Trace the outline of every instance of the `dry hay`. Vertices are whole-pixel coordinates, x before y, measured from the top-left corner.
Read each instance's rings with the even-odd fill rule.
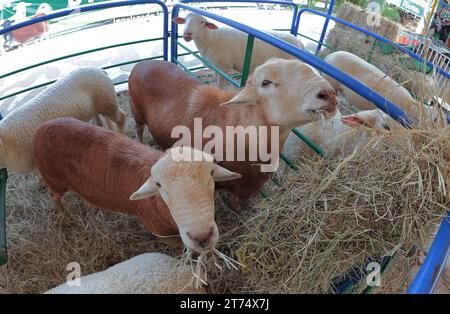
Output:
[[[336,17],[347,21],[355,25],[357,25],[388,39],[392,41],[396,40],[402,28],[402,26],[383,17],[378,14],[371,13],[362,9],[361,7],[346,2],[341,5],[336,15]],[[346,26],[339,23],[335,26],[344,30],[347,30],[352,33],[352,37],[354,35],[362,34],[361,33]],[[377,23],[368,23],[368,21],[374,21],[375,16],[380,23],[377,26]]]
[[[316,159],[302,162],[300,171],[292,173],[284,178],[282,192],[272,191],[271,196],[253,204],[253,211],[243,221],[242,225],[224,236],[228,241],[230,255],[233,251],[238,261],[247,266],[242,272],[221,274],[211,285],[221,292],[314,293],[332,292],[332,280],[355,266],[364,267],[367,259],[396,254],[404,268],[414,262],[415,256],[408,251],[413,247],[425,249],[450,203],[447,187],[450,183],[450,133],[447,128],[438,131],[424,132],[408,131],[375,146],[370,143],[346,158],[331,160]],[[393,282],[388,282],[383,285],[396,285],[397,292],[405,290],[407,277],[398,272]]]
[[[414,255],[409,256],[405,253],[413,244],[420,248],[429,242],[449,202],[443,192],[449,185],[450,138],[448,128],[433,132],[408,132],[390,140],[391,148],[382,144],[380,151],[370,144],[346,159],[323,160],[318,158],[301,161],[301,171],[291,173],[282,180],[283,187],[281,191],[272,181],[265,186],[270,198],[257,197],[247,203],[238,214],[228,209],[218,196],[216,203],[216,218],[221,235],[217,249],[245,266],[226,268],[221,260],[222,271],[209,258],[203,261],[208,270],[208,293],[225,292],[330,292],[330,280],[353,266],[360,265],[369,257],[376,257],[397,252],[392,269],[401,269],[390,274],[390,283],[383,282],[383,288],[390,292],[404,292],[409,271],[405,266],[413,264]],[[170,249],[144,228],[134,217],[90,208],[72,193],[65,200],[66,212],[57,212],[53,209],[46,189],[39,186],[37,179],[32,175],[9,174],[7,196],[7,228],[9,252],[9,263],[0,269],[0,293],[41,293],[64,282],[69,273],[66,269],[68,262],[80,263],[82,275],[100,271],[139,254],[150,252],[161,252],[176,256],[181,254]],[[126,96],[121,96],[121,106],[129,113],[125,133],[135,139],[134,125]],[[147,143],[152,144],[147,131],[145,137]]]

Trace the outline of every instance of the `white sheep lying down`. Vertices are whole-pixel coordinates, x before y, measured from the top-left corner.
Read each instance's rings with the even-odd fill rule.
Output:
[[[330,119],[322,121],[316,121],[297,128],[296,129],[311,139],[329,155],[334,156],[341,154],[346,155],[351,154],[357,146],[360,146],[368,143],[370,139],[380,131],[387,132],[395,121],[382,111],[378,109],[372,110],[362,111],[352,115],[344,116],[338,111],[335,116]],[[286,140],[283,152],[290,160],[294,161],[303,154],[311,156],[315,154],[313,150],[295,134],[291,132]]]
[[[107,270],[82,277],[79,286],[70,286],[65,283],[46,292],[46,294],[147,294],[176,293],[205,293],[204,288],[195,289],[193,283],[194,283],[190,267],[186,266],[177,266],[178,260],[168,255],[157,253],[147,253],[132,258],[109,268]]]
[[[227,74],[230,68],[242,72],[243,70],[244,60],[247,42],[247,34],[238,30],[227,27],[220,28],[202,16],[194,13],[190,13],[184,18],[178,17],[174,18],[174,22],[178,24],[185,24],[183,35],[184,40],[189,41],[194,40],[196,46],[202,57]],[[256,67],[274,57],[286,59],[294,59],[295,57],[275,47],[255,38],[250,67],[250,73],[252,73]],[[266,32],[303,50],[304,46],[300,40],[294,36],[290,34],[273,31],[266,31]],[[219,75],[219,83],[223,84],[223,78]]]
[[[407,89],[376,67],[357,56],[349,52],[343,51],[338,51],[330,54],[325,58],[325,62],[339,69],[361,82],[401,108],[408,115],[412,118],[418,118],[422,116],[426,117],[436,123],[440,117],[443,118],[443,113],[435,108],[419,104],[410,94]],[[324,78],[328,80],[336,91],[341,93],[351,104],[362,110],[368,110],[377,108],[374,104],[339,82],[324,74]]]
[[[34,132],[44,123],[57,118],[70,117],[84,121],[88,121],[94,118],[99,121],[98,115],[104,116],[110,128],[109,118],[117,124],[121,132],[123,132],[125,121],[125,113],[119,108],[119,104],[113,83],[104,70],[93,67],[83,67],[70,72],[26,103],[8,113],[0,123],[0,167],[5,167],[12,171],[27,172],[35,170],[32,159],[32,140]]]

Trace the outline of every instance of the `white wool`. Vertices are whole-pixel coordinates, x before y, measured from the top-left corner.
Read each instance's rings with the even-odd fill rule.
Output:
[[[104,116],[109,124],[109,119],[117,123],[122,131],[126,114],[120,109],[113,83],[104,71],[98,68],[90,67],[84,67],[75,70],[62,78],[41,92],[35,97],[29,101],[6,115],[0,122],[0,167],[5,167],[13,171],[26,172],[34,170],[32,159],[32,140],[34,132],[44,123],[57,118],[70,117],[84,121],[88,121],[100,114]]]
[[[247,42],[247,34],[238,30],[227,27],[223,27],[213,30],[208,29],[198,23],[191,23],[190,20],[205,20],[204,18],[191,12],[186,18],[186,23],[189,24],[190,31],[194,34],[193,39],[201,55],[215,66],[227,73],[232,68],[242,73]],[[250,73],[252,73],[256,67],[274,57],[286,59],[294,59],[294,57],[281,50],[255,38],[250,68]],[[293,35],[274,31],[266,31],[266,32],[303,50],[304,46],[300,40]]]
[[[359,127],[352,127],[345,124],[341,121],[342,115],[338,110],[336,115],[330,119],[322,121],[316,121],[297,128],[297,130],[312,140],[328,154],[335,156],[341,154],[349,155],[357,147],[365,144],[376,134],[367,128]],[[298,136],[291,132],[286,140],[283,152],[290,160],[294,161],[303,154],[313,155],[315,153]],[[371,110],[363,111],[356,114],[363,119],[371,122],[371,127],[379,129],[383,129],[386,125],[392,121],[387,115],[380,110]]]
[[[194,289],[193,278],[190,267],[186,266],[177,266],[177,259],[167,255],[158,253],[147,253],[132,258],[109,268],[107,270],[82,277],[79,286],[70,286],[66,283],[47,291],[46,294],[150,294],[173,293],[205,293],[204,288]]]
[[[339,51],[331,53],[324,60],[329,64],[348,74],[357,80],[375,91],[404,110],[406,114],[413,118],[417,118],[424,114],[430,119],[437,121],[441,112],[434,108],[426,106],[420,106],[411,95],[408,90],[394,80],[378,68],[355,55],[349,52],[343,51]],[[348,101],[353,105],[363,110],[376,109],[375,105],[344,85],[328,76],[323,75],[332,85],[335,90],[339,90]]]

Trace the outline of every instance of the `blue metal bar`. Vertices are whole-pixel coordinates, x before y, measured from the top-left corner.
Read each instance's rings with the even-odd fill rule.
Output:
[[[319,58],[308,52],[300,49],[271,35],[248,26],[206,11],[183,4],[178,4],[173,7],[172,17],[177,17],[180,8],[202,15],[237,29],[243,32],[254,36],[259,39],[284,51],[307,63],[333,78],[339,81],[363,97],[372,102],[379,108],[403,125],[407,127],[411,126],[412,122],[400,108],[384,97],[340,70],[324,62]],[[172,48],[176,45],[176,41],[172,41]],[[173,48],[172,53],[176,53]],[[176,59],[176,55],[171,56]],[[172,40],[176,37],[173,35]]]
[[[409,50],[377,34],[367,30],[359,26],[352,24],[347,21],[338,18],[318,11],[307,8],[302,8],[299,12],[297,19],[296,28],[296,32],[298,32],[298,28],[301,15],[306,12],[312,13],[326,18],[327,17],[330,19],[363,33],[364,33],[384,43],[389,44],[395,46],[398,50],[403,52],[403,53],[407,54],[418,61],[422,63],[426,62],[427,65],[434,69],[446,78],[450,79],[450,74],[441,68],[426,60]]]
[[[436,286],[441,275],[445,268],[446,261],[450,253],[450,211],[448,211],[446,216],[443,220],[440,227],[423,264],[420,268],[409,288],[406,293],[413,294],[427,294],[432,293]]]
[[[28,26],[38,23],[69,15],[92,11],[117,7],[133,5],[144,4],[155,4],[159,5],[162,9],[163,13],[163,50],[164,60],[168,61],[168,15],[169,15],[167,7],[164,3],[159,0],[123,0],[119,1],[107,2],[83,6],[78,7],[59,11],[43,16],[39,17],[19,23],[13,25],[7,28],[0,30],[0,35]]]
[[[291,25],[290,32],[292,35],[296,36],[296,27],[295,29],[296,23],[296,19],[299,5],[295,3],[285,1],[267,0],[222,0],[224,1],[219,0],[181,0],[180,3],[206,3],[204,2],[211,3],[245,3],[257,3],[274,4],[278,4],[282,5],[291,6],[294,8],[293,17]]]
[[[329,21],[330,20],[329,16],[331,16],[334,8],[335,2],[335,0],[331,0],[329,6],[327,15],[328,15],[325,20],[325,22],[322,31],[318,46],[317,45],[316,55],[318,55],[319,54],[322,47],[323,42],[325,38],[326,33],[328,29]],[[297,29],[298,29],[299,25],[296,25]],[[299,17],[298,19],[298,24],[299,22]]]

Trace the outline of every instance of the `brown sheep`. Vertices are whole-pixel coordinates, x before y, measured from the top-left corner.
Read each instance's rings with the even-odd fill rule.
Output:
[[[186,247],[198,252],[214,247],[218,239],[218,232],[214,217],[214,181],[230,180],[240,178],[239,174],[233,173],[213,163],[213,156],[189,147],[178,147],[164,152],[147,147],[121,134],[70,118],[61,118],[46,123],[37,130],[33,139],[33,157],[37,167],[53,196],[56,206],[61,208],[61,198],[65,192],[72,191],[93,207],[136,215],[145,226],[154,234],[162,237],[180,235]],[[174,243],[180,244],[179,238]]]
[[[165,148],[172,147],[177,141],[174,132],[176,127],[185,126],[190,130],[194,130],[194,118],[201,118],[203,130],[211,126],[216,126],[226,133],[227,127],[268,127],[268,136],[264,139],[258,132],[256,142],[271,148],[269,155],[279,157],[273,151],[281,150],[290,129],[321,118],[321,113],[334,115],[337,103],[333,87],[310,66],[295,60],[272,59],[257,68],[248,81],[246,87],[237,93],[223,91],[217,88],[201,86],[199,82],[175,65],[164,61],[144,61],[137,64],[130,75],[129,82],[130,102],[140,139],[146,124],[156,143]],[[252,197],[258,192],[269,177],[269,173],[261,171],[259,165],[264,162],[259,155],[257,160],[251,160],[247,157],[251,152],[248,142],[244,144],[246,158],[240,162],[237,158],[222,160],[214,154],[220,165],[230,170],[241,174],[242,178],[233,182],[224,182],[217,185],[218,188],[230,191],[234,196],[231,204],[234,209],[239,208],[239,199]],[[237,134],[232,134],[223,140],[223,152],[234,143],[235,153],[238,146],[235,139]],[[278,128],[279,133],[278,140],[274,144],[270,139],[271,135],[276,134],[272,127]],[[183,144],[192,144],[190,137]],[[203,146],[209,141],[203,137]],[[212,153],[212,149],[200,148]]]

